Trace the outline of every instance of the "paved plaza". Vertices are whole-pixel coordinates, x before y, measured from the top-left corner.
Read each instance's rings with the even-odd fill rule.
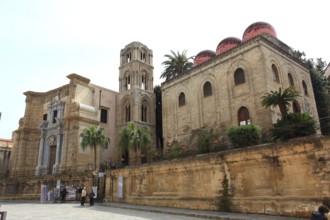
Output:
[[[79,203],[63,203],[65,204],[57,203],[45,204],[35,203],[27,202],[29,203],[13,202],[1,202],[1,210],[7,210],[7,216],[6,220],[24,220],[28,219],[39,220],[103,220],[133,220],[169,219],[176,220],[180,219],[187,220],[192,219],[191,217],[181,216],[173,216],[169,214],[157,213],[117,208],[104,206],[102,205],[96,204],[92,207],[87,204],[81,207]],[[195,220],[199,220],[202,218],[192,218]]]
[[[37,201],[0,201],[1,206],[0,211],[7,211],[7,216],[6,220],[24,220],[28,219],[41,220],[101,220],[165,220],[191,220],[214,219],[239,220],[299,220],[299,218],[293,218],[274,216],[256,215],[237,213],[229,213],[209,211],[203,211],[184,209],[133,205],[118,203],[96,203],[95,206],[89,206],[89,204],[85,204],[85,206],[80,206],[80,202],[68,202],[63,204],[59,203],[52,203],[42,204]]]

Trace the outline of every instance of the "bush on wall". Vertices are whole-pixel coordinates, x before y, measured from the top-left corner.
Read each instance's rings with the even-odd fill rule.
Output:
[[[305,113],[290,113],[282,118],[280,121],[279,119],[275,125],[274,123],[274,129],[273,127],[272,132],[273,140],[279,140],[284,141],[288,140],[292,138],[306,136],[311,135],[316,133],[317,127],[316,123],[312,116],[309,115]]]
[[[237,148],[247,146],[255,145],[259,143],[261,139],[261,129],[259,126],[255,125],[246,125],[242,126],[234,126],[229,129],[227,133],[229,139],[235,148]]]

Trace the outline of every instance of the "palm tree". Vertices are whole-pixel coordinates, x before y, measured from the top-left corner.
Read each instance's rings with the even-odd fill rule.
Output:
[[[97,159],[96,154],[96,150],[97,146],[105,148],[107,148],[109,143],[110,143],[110,138],[104,134],[104,128],[97,128],[93,126],[92,126],[88,128],[87,129],[86,127],[80,135],[81,139],[82,137],[81,144],[82,148],[85,149],[88,147],[89,147],[93,148],[94,152],[94,170],[96,170],[96,161]]]
[[[282,91],[281,87],[280,89],[279,87],[279,91],[272,91],[269,93],[267,93],[261,97],[261,105],[266,108],[278,106],[280,110],[282,117],[286,116],[288,113],[288,109],[290,106],[292,102],[296,101],[300,97],[300,93],[293,87],[289,87]]]
[[[146,152],[149,148],[150,143],[151,145],[151,137],[149,127],[145,126],[141,127],[140,128],[136,126],[134,122],[130,122],[127,127],[122,128],[119,133],[118,140],[118,145],[122,152],[123,152],[131,150],[135,152],[136,153],[139,151]]]
[[[186,50],[185,50],[181,53],[178,52],[176,53],[171,50],[172,55],[171,55],[168,54],[164,56],[168,59],[161,64],[165,66],[165,68],[160,77],[161,78],[165,78],[165,80],[171,79],[172,78],[185,72],[191,68],[193,64],[190,60],[193,57],[187,57],[186,53],[188,51]]]

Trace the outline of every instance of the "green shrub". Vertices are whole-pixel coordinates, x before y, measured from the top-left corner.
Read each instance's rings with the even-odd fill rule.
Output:
[[[280,121],[279,119],[275,125],[274,123],[274,127],[272,130],[272,134],[273,140],[279,140],[284,141],[288,140],[292,138],[306,136],[311,135],[316,133],[317,128],[315,120],[309,115],[305,113],[290,113],[282,118]]]
[[[242,126],[234,126],[229,129],[227,133],[229,139],[235,148],[237,148],[247,146],[255,145],[259,143],[261,138],[261,130],[259,126],[253,125],[246,125]]]
[[[180,144],[176,144],[171,148],[170,153],[170,157],[171,159],[175,158],[179,158],[184,157],[185,151],[182,146],[178,145]]]
[[[199,133],[197,141],[197,152],[200,153],[209,153],[211,151],[213,144],[213,142],[216,138],[216,134],[212,134],[214,133],[211,131],[205,130],[201,130]]]

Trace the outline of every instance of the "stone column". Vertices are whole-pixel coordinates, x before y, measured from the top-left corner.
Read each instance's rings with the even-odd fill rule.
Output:
[[[55,164],[54,164],[52,173],[54,174],[58,174],[59,172],[60,163],[61,155],[61,147],[62,149],[61,142],[61,136],[62,136],[60,132],[57,134],[56,149],[56,153]]]
[[[45,133],[42,131],[40,144],[39,147],[38,164],[35,171],[35,175],[37,176],[41,175],[43,164],[44,161],[43,160],[44,149],[45,141]]]

